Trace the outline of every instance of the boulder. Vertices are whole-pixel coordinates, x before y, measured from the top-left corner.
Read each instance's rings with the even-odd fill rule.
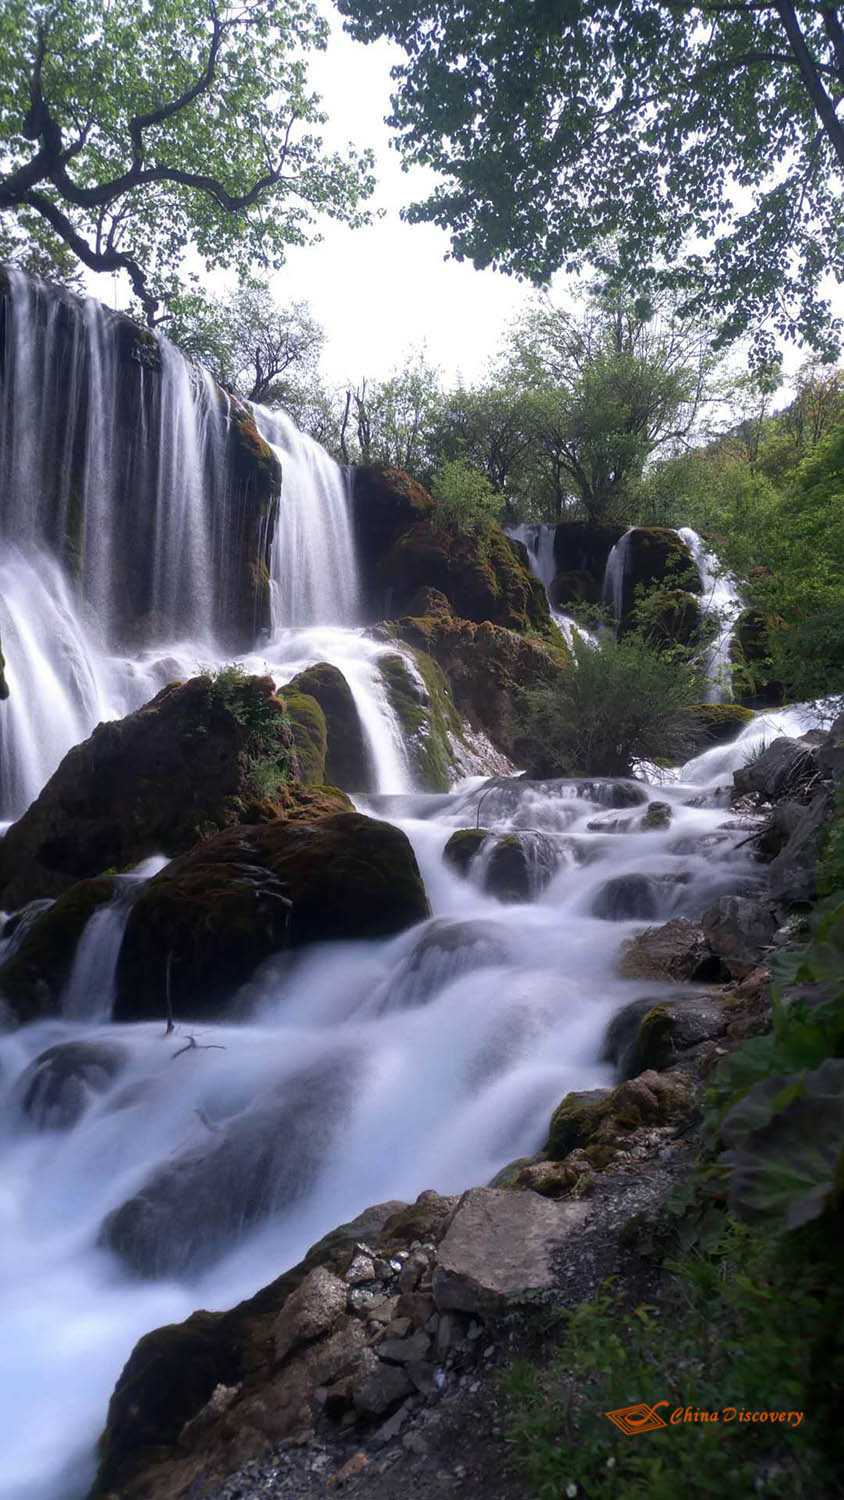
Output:
[[[435,919],[424,927],[408,953],[391,976],[380,1000],[379,1013],[422,1004],[435,996],[445,984],[454,981],[463,974],[484,967],[497,966],[507,962],[510,952],[497,924],[478,920],[456,920],[442,917]]]
[[[733,781],[736,796],[754,795],[761,802],[774,802],[803,786],[816,775],[818,767],[818,749],[790,738],[780,737],[775,739],[747,764],[734,772]]]
[[[538,832],[516,832],[496,837],[486,861],[484,888],[503,902],[524,902],[535,898],[550,882],[558,867],[560,850],[552,838]]]
[[[263,811],[250,779],[254,762],[274,761],[281,774],[290,767],[291,736],[282,705],[269,678],[250,677],[226,668],[216,678],[203,676],[164,688],[151,702],[123,719],[100,724],[86,741],[70,750],[37,799],[0,842],[0,905],[13,909],[37,897],[56,896],[78,880],[112,869],[123,870],[153,854],[174,855],[193,846],[201,836],[244,820],[278,816],[284,805],[284,788],[279,784],[276,800]]]
[[[486,1188],[473,1188],[462,1196],[439,1248],[433,1283],[434,1301],[439,1312],[454,1311],[485,1316],[501,1311],[528,1293],[552,1289],[556,1282],[554,1264],[556,1256],[565,1249],[565,1243],[591,1215],[589,1205],[580,1201],[554,1203],[532,1192],[516,1193]]]
[[[107,1090],[127,1059],[125,1049],[117,1044],[103,1041],[62,1042],[41,1053],[22,1074],[15,1087],[15,1098],[21,1111],[40,1129],[66,1129],[75,1124],[85,1111],[93,1098]]]
[[[480,537],[437,526],[435,513],[431,520],[412,525],[397,538],[376,571],[376,594],[384,601],[380,614],[405,614],[420,589],[436,589],[447,598],[456,617],[478,623],[488,621],[516,631],[532,630],[550,635],[551,623],[547,598],[541,582],[530,572],[524,547],[514,542],[495,524]]]
[[[345,1312],[348,1289],[347,1283],[326,1268],[319,1266],[309,1273],[286,1301],[274,1324],[275,1356],[279,1363],[296,1347],[330,1332]]]
[[[441,670],[431,656],[421,650],[413,650],[414,669],[405,657],[394,651],[379,657],[378,667],[389,702],[401,728],[405,746],[414,767],[416,784],[420,790],[446,792],[452,786],[455,768],[455,746],[464,739],[463,722],[454,704],[448,684]]]
[[[290,723],[295,751],[295,763],[297,779],[306,785],[321,785],[326,783],[327,726],[324,713],[316,699],[307,694],[288,689],[284,690],[284,704]]]
[[[428,492],[405,472],[393,467],[378,465],[356,466],[352,472],[352,516],[356,548],[362,579],[365,608],[369,618],[376,620],[383,612],[382,603],[383,595],[376,581],[382,564],[398,537],[413,525],[430,518],[434,510],[434,501]]]
[[[818,751],[818,764],[822,775],[839,783],[844,781],[844,712],[834,721]]]
[[[646,920],[658,917],[665,900],[665,882],[658,877],[635,873],[611,878],[601,886],[592,901],[591,914],[596,917],[610,921]]]
[[[667,587],[669,593],[681,592],[694,595],[701,594],[700,575],[689,548],[676,531],[661,527],[635,527],[630,534],[627,550],[623,589],[622,617],[621,622],[623,628],[632,625],[635,609],[637,588]]]
[[[702,918],[702,928],[710,949],[723,960],[730,974],[737,978],[742,978],[758,965],[764,949],[770,945],[778,925],[769,907],[753,899],[736,896],[724,896],[705,911]]]
[[[169,865],[145,886],[132,908],[118,962],[115,1020],[162,1018],[168,966],[173,1010],[178,1019],[219,1015],[234,991],[248,980],[260,963],[273,953],[314,942],[390,936],[427,917],[429,908],[413,851],[402,830],[355,813],[342,813],[312,822],[276,821],[217,834]]]
[[[734,703],[724,704],[695,704],[683,710],[684,717],[691,721],[695,742],[695,754],[714,746],[730,743],[735,740],[748,723],[752,722],[755,716],[751,709]]]
[[[789,820],[792,824],[787,841],[768,868],[768,890],[773,901],[785,907],[809,905],[817,895],[817,863],[829,831],[829,824],[834,808],[834,794],[830,788],[824,786],[801,810],[799,816]]]
[[[178,1152],[133,1195],[104,1219],[98,1242],[113,1251],[137,1275],[153,1278],[197,1273],[219,1256],[223,1247],[234,1244],[254,1224],[306,1194],[312,1186],[350,1101],[354,1078],[351,1066],[328,1065],[286,1083],[268,1103],[265,1099],[221,1125],[198,1123],[198,1143]]]
[[[342,672],[331,664],[320,662],[299,673],[281,692],[289,702],[289,694],[305,695],[316,701],[324,716],[327,738],[324,775],[318,779],[349,792],[363,793],[374,790],[373,770],[353,694]]]
[[[39,901],[35,920],[27,923],[19,942],[14,942],[11,953],[0,966],[0,996],[21,1024],[59,1013],[62,992],[70,975],[77,946],[89,919],[98,908],[113,899],[117,886],[111,877],[79,881],[44,909]]]
[[[634,1000],[624,1007],[611,1021],[605,1037],[602,1056],[613,1063],[621,1080],[630,1079],[648,1070],[663,1070],[672,1066],[683,1051],[722,1036],[727,1028],[727,1018],[722,1009],[707,996],[681,994],[656,1001],[652,998]]]
[[[722,977],[723,967],[717,956],[712,953],[701,925],[683,917],[676,917],[658,927],[652,927],[624,941],[621,947],[618,965],[618,973],[624,978],[642,978],[669,981],[709,980]]]
[[[679,646],[687,648],[693,646],[699,639],[701,623],[700,605],[696,596],[685,589],[665,589],[660,595],[655,610],[649,614],[646,630],[648,641],[653,648],[659,651]]]
[[[612,1150],[624,1145],[626,1137],[642,1126],[660,1126],[676,1124],[686,1116],[691,1103],[689,1084],[681,1074],[647,1070],[613,1088],[567,1094],[552,1115],[545,1152],[554,1161],[564,1160],[573,1152],[594,1146]]]
[[[648,832],[660,832],[666,830],[670,825],[673,815],[673,810],[669,804],[661,801],[654,801],[649,803],[638,824],[639,831]]]
[[[488,831],[482,828],[467,828],[457,830],[449,837],[443,852],[443,861],[458,874],[464,878],[468,877],[470,867],[474,859],[489,836]]]

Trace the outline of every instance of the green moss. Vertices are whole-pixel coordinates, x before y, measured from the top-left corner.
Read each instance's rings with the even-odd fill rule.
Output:
[[[111,900],[115,892],[115,882],[107,876],[78,882],[56,900],[33,924],[17,951],[0,969],[0,993],[23,1023],[57,1011],[62,990],[69,976],[78,942],[88,921],[97,908]]]
[[[283,692],[308,696],[317,703],[324,717],[327,741],[324,780],[352,792],[365,792],[373,788],[369,757],[355,700],[348,683],[340,670],[327,662],[318,662],[297,675]]]
[[[318,702],[308,694],[295,692],[286,694],[285,702],[293,737],[298,779],[306,785],[324,784],[326,778],[327,729],[325,716]]]
[[[637,1071],[651,1068],[659,1070],[669,1065],[674,1056],[673,1036],[674,1032],[674,1021],[664,1006],[658,1004],[644,1016],[640,1024],[635,1044]]]
[[[451,785],[454,760],[451,737],[462,739],[463,726],[442,671],[427,653],[417,649],[412,653],[423,685],[415,679],[405,659],[396,652],[380,657],[378,664],[390,703],[406,736],[413,759],[420,788],[429,791],[447,791]]]
[[[736,738],[741,731],[755,716],[751,709],[735,703],[727,704],[695,704],[683,710],[684,714],[691,719],[699,738],[701,746],[726,744]]]
[[[467,877],[471,862],[489,836],[487,829],[477,828],[467,828],[455,831],[447,841],[443,854],[444,862],[453,868],[460,876]]]
[[[567,1094],[552,1115],[545,1151],[552,1160],[561,1160],[575,1149],[587,1146],[594,1138],[601,1123],[611,1109],[612,1090],[599,1089],[586,1092],[575,1092]]]

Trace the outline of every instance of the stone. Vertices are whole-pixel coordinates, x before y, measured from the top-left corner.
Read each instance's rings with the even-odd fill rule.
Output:
[[[360,1417],[371,1419],[387,1415],[412,1392],[414,1386],[402,1366],[389,1364],[381,1360],[371,1348],[364,1348],[355,1373],[353,1391],[353,1402],[355,1410]]]
[[[352,1380],[361,1354],[367,1345],[366,1331],[362,1322],[354,1318],[344,1319],[342,1315],[336,1327],[325,1337],[319,1337],[302,1351],[311,1383],[316,1386],[335,1385],[342,1378],[347,1377]]]
[[[41,1129],[66,1129],[75,1124],[95,1097],[107,1090],[127,1060],[126,1050],[118,1044],[102,1041],[61,1042],[40,1054],[22,1074],[15,1087],[15,1098],[21,1110]]]
[[[552,1116],[545,1151],[552,1161],[574,1162],[574,1153],[594,1145],[617,1149],[625,1144],[627,1136],[642,1125],[668,1125],[685,1116],[691,1104],[690,1085],[680,1073],[663,1073],[650,1069],[610,1090],[598,1090],[567,1094]],[[588,1153],[577,1164],[578,1172],[590,1166]]]
[[[769,908],[761,902],[738,896],[726,896],[714,903],[703,913],[702,926],[706,939],[712,951],[722,958],[730,974],[740,979],[757,966],[764,949],[770,945],[778,925]]]
[[[658,878],[637,873],[613,877],[602,885],[592,901],[591,915],[610,921],[641,920],[653,919],[658,916],[662,898],[663,884]]]
[[[648,832],[663,831],[669,827],[673,816],[672,809],[669,804],[659,801],[652,801],[648,806],[638,825],[641,832]]]
[[[327,730],[325,716],[317,700],[308,694],[285,689],[283,701],[290,723],[295,753],[295,765],[297,778],[305,785],[323,785],[328,779],[326,772]]]
[[[381,1231],[380,1238],[382,1246],[397,1245],[408,1245],[417,1239],[429,1240],[436,1244],[440,1241],[447,1228],[451,1216],[459,1200],[457,1196],[443,1196],[432,1190],[424,1190],[413,1205],[404,1205],[387,1219]]]
[[[280,1362],[299,1344],[310,1341],[329,1331],[346,1309],[347,1286],[345,1282],[324,1268],[318,1267],[308,1274],[297,1289],[288,1297],[276,1321],[274,1332],[276,1359]]]
[[[706,996],[678,995],[655,1001],[650,997],[632,1001],[613,1018],[606,1033],[602,1056],[614,1063],[620,1080],[629,1079],[648,1069],[664,1069],[670,1067],[684,1050],[724,1035],[728,1021],[722,1009]]]
[[[808,782],[816,773],[818,765],[818,751],[793,739],[779,736],[747,765],[735,771],[733,778],[734,791],[737,796],[752,794],[761,801],[774,802]]]
[[[365,1254],[359,1253],[353,1257],[345,1274],[345,1281],[351,1285],[359,1285],[375,1279],[375,1266],[372,1258]]]
[[[377,1347],[377,1352],[380,1358],[390,1363],[405,1365],[424,1360],[431,1346],[431,1338],[420,1329],[405,1338],[388,1338],[380,1342]]]
[[[172,1009],[177,1019],[219,1016],[236,989],[248,981],[260,963],[275,953],[314,942],[390,936],[422,920],[430,910],[411,845],[402,830],[356,813],[342,813],[309,823],[278,821],[217,834],[169,865],[148,882],[132,907],[119,957],[114,1018],[118,1020],[161,1019],[169,968]]]
[[[588,1203],[577,1201],[555,1203],[528,1192],[521,1194],[486,1188],[473,1188],[462,1197],[447,1232],[440,1245],[433,1283],[435,1304],[440,1312],[453,1310],[483,1315],[503,1310],[510,1301],[518,1301],[526,1292],[552,1288],[555,1284],[554,1261],[568,1239],[590,1216]]]
[[[526,902],[540,894],[550,882],[559,865],[560,848],[551,837],[535,831],[519,831],[496,837],[486,861],[485,872],[485,889],[502,902]]]
[[[375,790],[374,771],[354,697],[346,679],[338,668],[326,662],[319,662],[299,673],[280,693],[289,703],[289,695],[304,695],[316,702],[322,716],[326,731],[326,748],[322,780],[347,792],[364,793]]]
[[[472,862],[489,836],[488,831],[482,828],[457,829],[449,838],[443,851],[443,861],[464,879],[468,876]]]
[[[794,823],[787,841],[781,851],[768,868],[768,888],[772,900],[784,906],[806,906],[814,900],[817,893],[816,873],[818,859],[827,834],[834,801],[832,792],[824,787],[804,807]]]
[[[710,948],[701,924],[679,916],[657,927],[651,927],[622,942],[617,968],[622,977],[674,981],[696,981],[717,979],[723,976],[723,964]]]

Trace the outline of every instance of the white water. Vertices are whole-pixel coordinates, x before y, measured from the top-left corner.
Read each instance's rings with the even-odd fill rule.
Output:
[[[732,701],[730,652],[735,625],[743,607],[743,602],[736,584],[711,551],[706,548],[698,534],[690,528],[680,528],[678,534],[688,546],[700,574],[702,588],[700,607],[704,618],[712,617],[716,634],[706,654],[705,668],[708,684],[706,697],[709,702]]]
[[[629,556],[630,540],[634,528],[630,528],[614,545],[608,556],[602,590],[602,602],[611,608],[617,634],[622,619],[624,608],[624,588]]]
[[[96,1442],[115,1380],[139,1335],[202,1306],[227,1307],[275,1277],[325,1231],[373,1202],[487,1181],[506,1161],[540,1146],[552,1108],[566,1091],[610,1081],[599,1051],[607,1020],[625,1000],[662,989],[614,977],[618,942],[645,923],[596,917],[607,883],[623,877],[650,921],[700,909],[751,873],[744,829],[732,827],[724,793],[713,791],[706,807],[686,806],[689,796],[724,782],[724,762],[702,760],[683,769],[683,782],[641,793],[671,802],[675,817],[667,832],[640,832],[644,804],[612,811],[613,787],[598,783],[473,783],[447,796],[414,795],[400,733],[379,680],[378,657],[392,648],[355,628],[357,580],[344,475],[282,418],[257,413],[283,467],[282,515],[272,565],[277,607],[272,636],[242,658],[250,670],[269,670],[280,685],[315,660],[336,664],[353,689],[380,794],[358,800],[362,809],[399,824],[413,843],[434,912],[432,919],[390,941],[323,946],[271,961],[238,998],[239,1024],[193,1027],[198,1047],[156,1025],[112,1026],[106,1022],[129,887],[92,918],[79,945],[59,1018],[0,1036],[0,1320],[4,1353],[0,1383],[0,1500],[81,1500],[91,1480]],[[165,681],[214,663],[212,598],[206,587],[222,537],[209,544],[197,484],[218,452],[218,414],[203,378],[173,368],[168,379],[174,450],[158,469],[154,580],[163,613],[177,609],[187,632],[174,644],[128,658],[112,654],[106,633],[64,581],[46,525],[25,536],[22,487],[0,520],[0,533],[29,550],[3,553],[0,627],[12,696],[1,707],[0,808],[20,812],[66,750],[97,722],[145,700]],[[463,882],[443,863],[443,848],[452,830],[477,824],[497,833],[524,831],[560,854],[557,874],[531,904],[504,906],[483,890],[483,863]],[[103,1220],[140,1189],[175,1172],[180,1186],[156,1240],[157,1277],[140,1280],[98,1242]],[[21,322],[16,367],[38,373],[4,451],[23,486],[22,452],[34,457],[49,431],[31,391],[48,389],[49,360]],[[263,1161],[265,1218],[244,1227],[238,1207],[257,1157]],[[63,1086],[42,1054],[65,1043],[85,1044],[84,1069]],[[99,449],[105,490],[115,477],[105,436]],[[85,504],[107,530],[113,522],[92,493]],[[608,832],[607,819],[630,819],[629,832]],[[777,727],[796,734],[804,720],[797,714]],[[108,355],[95,379],[108,384]]]

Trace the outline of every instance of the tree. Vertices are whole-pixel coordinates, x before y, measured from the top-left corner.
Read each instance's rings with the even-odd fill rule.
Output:
[[[368,154],[326,154],[314,129],[325,119],[307,86],[304,53],[325,46],[327,27],[310,0],[113,0],[5,0],[0,10],[0,213],[40,220],[89,270],[126,273],[148,321],[153,324],[161,302],[176,292],[186,250],[193,248],[206,265],[279,266],[286,245],[307,243],[317,210],[353,224],[364,221],[361,204],[372,186]]]
[[[247,400],[273,406],[298,407],[314,386],[325,335],[306,302],[298,301],[284,307],[276,301],[265,281],[248,277],[227,299],[214,299],[200,292],[174,299],[162,329],[186,353],[202,361],[221,384]]]
[[[703,399],[711,360],[706,332],[694,324],[681,322],[666,298],[657,307],[643,299],[635,303],[614,292],[595,292],[577,316],[543,299],[515,326],[508,358],[508,378],[532,392],[530,423],[534,464],[541,469],[548,519],[560,520],[568,500],[578,502],[590,521],[620,519],[648,458],[657,450],[686,440]]]
[[[708,0],[688,5],[662,0],[338,0],[352,34],[365,42],[386,35],[404,47],[408,60],[396,68],[392,120],[406,162],[432,166],[443,179],[429,197],[407,210],[411,222],[430,221],[450,230],[454,256],[544,282],[556,269],[602,264],[609,242],[633,283],[644,287],[656,274],[684,292],[687,309],[717,313],[724,341],[769,322],[759,350],[766,353],[774,333],[805,339],[830,352],[841,333],[819,284],[825,271],[840,280],[844,269],[844,243],[841,184],[844,167],[844,30],[839,6],[811,0]]]
[[[14,218],[0,219],[0,264],[12,266],[30,275],[53,281],[79,293],[84,289],[83,273],[79,262],[70,250],[50,229],[49,225],[37,216],[22,213]]]
[[[343,461],[388,464],[407,471],[426,482],[432,470],[429,437],[440,398],[439,374],[421,350],[408,357],[406,363],[383,381],[364,379],[347,393],[341,436]],[[350,448],[347,437],[349,419],[354,421],[355,438]]]

